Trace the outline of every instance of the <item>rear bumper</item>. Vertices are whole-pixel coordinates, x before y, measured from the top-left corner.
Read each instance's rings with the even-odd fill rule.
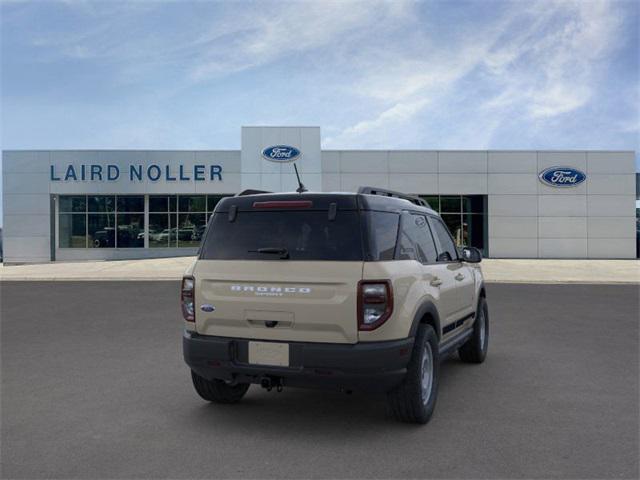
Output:
[[[207,379],[220,379],[242,383],[260,383],[263,378],[270,377],[287,386],[329,388],[343,390],[378,391],[387,391],[398,385],[404,378],[414,342],[414,338],[382,342],[372,342],[353,344],[340,344],[289,342],[289,368],[248,364],[248,345],[250,340],[200,335],[196,333],[185,331],[183,337],[184,360],[194,372]]]

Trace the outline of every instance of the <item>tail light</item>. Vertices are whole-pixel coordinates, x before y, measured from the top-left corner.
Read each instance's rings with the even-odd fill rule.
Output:
[[[182,279],[181,292],[181,303],[182,313],[185,320],[191,322],[195,322],[194,294],[195,284],[195,279],[192,277],[185,277]]]
[[[391,282],[388,280],[368,280],[358,282],[358,328],[362,331],[369,331],[377,328],[390,318],[393,310],[393,295]]]

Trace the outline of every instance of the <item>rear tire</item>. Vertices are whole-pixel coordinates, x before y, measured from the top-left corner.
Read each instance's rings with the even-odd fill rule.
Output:
[[[432,327],[428,325],[421,325],[418,330],[411,357],[407,370],[407,375],[401,384],[387,394],[387,403],[390,414],[396,419],[403,422],[424,424],[429,421],[435,408],[438,390],[439,371],[438,338]]]
[[[489,332],[489,319],[487,302],[483,296],[479,301],[475,321],[473,327],[473,332],[470,338],[458,350],[460,358],[463,362],[472,363],[481,363],[485,360],[488,348]]]
[[[231,385],[221,380],[216,379],[208,380],[191,371],[192,382],[196,391],[203,399],[214,403],[227,404],[231,404],[239,402],[245,394],[249,388],[250,384],[246,383],[242,383]]]

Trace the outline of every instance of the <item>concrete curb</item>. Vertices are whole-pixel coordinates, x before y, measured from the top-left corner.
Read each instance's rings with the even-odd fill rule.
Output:
[[[485,259],[481,265],[486,283],[536,284],[640,285],[640,260],[567,260]],[[71,281],[83,282],[114,281],[169,281],[176,282],[181,279],[183,273],[195,259],[195,257],[175,257],[163,259],[149,259],[128,261],[55,263],[34,265],[0,266],[0,282],[20,282],[33,281],[48,282]]]

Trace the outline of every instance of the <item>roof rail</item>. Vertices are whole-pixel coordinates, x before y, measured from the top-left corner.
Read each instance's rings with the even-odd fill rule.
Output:
[[[252,189],[246,189],[239,193],[234,196],[242,196],[260,194],[272,193],[274,192],[260,190]]]
[[[403,193],[385,189],[375,187],[365,186],[360,186],[357,193],[362,194],[366,194],[383,196],[403,199],[408,201],[416,205],[431,208],[427,202],[421,198]]]

